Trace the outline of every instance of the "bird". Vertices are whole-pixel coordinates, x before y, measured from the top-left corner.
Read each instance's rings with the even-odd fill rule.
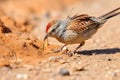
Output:
[[[56,39],[60,42],[64,44],[64,45],[57,49],[58,50],[53,50],[54,52],[58,52],[62,51],[62,50],[65,46],[75,44],[80,44],[71,52],[74,53],[78,50],[78,49],[84,45],[86,40],[90,39],[103,25],[105,23],[111,18],[120,14],[120,12],[117,11],[120,9],[120,7],[117,8],[112,10],[98,17],[90,16],[87,14],[77,14],[70,17],[69,15],[67,18],[66,18],[62,20],[58,19],[52,20],[49,22],[48,23],[46,27],[46,33],[44,38],[44,42],[47,38],[48,40],[48,37],[52,37]]]

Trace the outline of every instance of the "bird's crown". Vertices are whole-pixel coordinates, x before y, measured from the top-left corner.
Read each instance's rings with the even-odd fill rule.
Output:
[[[57,23],[57,20],[53,20],[49,22],[46,27],[46,33],[48,33],[49,29],[55,24]]]

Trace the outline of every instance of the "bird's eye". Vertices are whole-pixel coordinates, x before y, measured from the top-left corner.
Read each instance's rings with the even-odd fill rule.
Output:
[[[60,26],[59,22],[57,25],[56,23],[56,27],[51,31],[53,32]]]
[[[54,32],[56,30],[54,29],[51,31]]]

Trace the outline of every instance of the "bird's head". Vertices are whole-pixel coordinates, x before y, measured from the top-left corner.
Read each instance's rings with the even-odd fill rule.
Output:
[[[56,30],[60,23],[60,20],[53,20],[49,22],[46,27],[46,34],[44,38],[45,41],[46,39],[54,34],[55,34],[55,30]]]

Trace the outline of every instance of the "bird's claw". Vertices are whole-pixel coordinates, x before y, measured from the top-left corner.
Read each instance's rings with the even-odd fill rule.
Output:
[[[67,55],[71,57],[72,56],[76,54],[76,52],[74,51],[70,51],[66,53]]]
[[[62,53],[64,53],[69,56],[71,57],[72,56],[76,54],[78,52],[74,51],[70,51],[67,49],[63,51],[59,48],[60,49],[51,49],[51,51],[55,52],[53,53],[58,53],[62,51]]]

